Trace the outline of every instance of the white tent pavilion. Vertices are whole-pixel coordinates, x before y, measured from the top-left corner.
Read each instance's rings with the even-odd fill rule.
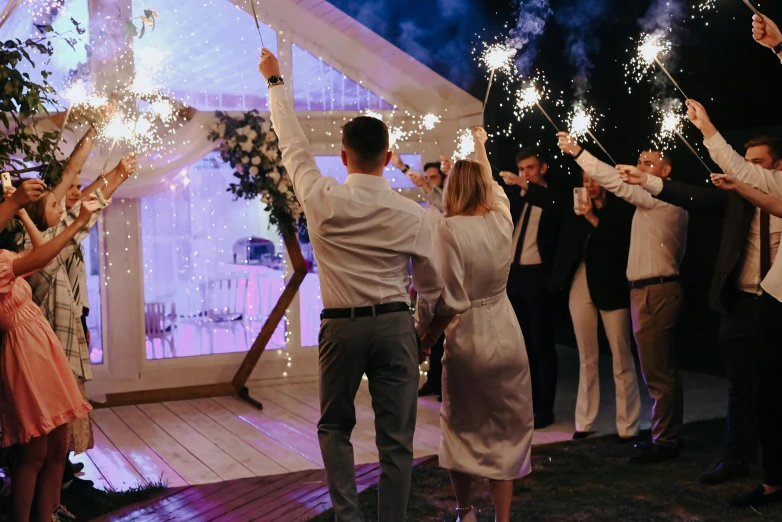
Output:
[[[229,382],[284,285],[283,269],[244,264],[234,259],[234,244],[244,238],[267,239],[281,255],[282,246],[260,201],[235,200],[225,191],[233,176],[231,167],[221,161],[207,135],[216,112],[268,111],[267,89],[257,70],[259,39],[248,0],[159,0],[148,3],[137,0],[66,0],[53,25],[67,31],[70,16],[87,26],[93,53],[56,42],[53,85],[63,87],[68,71],[78,69],[95,88],[131,79],[150,57],[163,58],[162,88],[200,112],[175,135],[173,145],[140,159],[140,171],[117,192],[87,244],[91,308],[92,352],[95,379],[88,386],[89,397],[101,401],[108,395]],[[278,55],[299,115],[323,173],[344,179],[345,173],[339,160],[341,124],[365,110],[375,111],[396,124],[432,112],[443,120],[435,129],[399,143],[399,152],[414,169],[453,151],[458,130],[480,122],[481,102],[323,0],[261,0],[256,3],[264,44]],[[252,376],[252,383],[311,380],[317,369],[317,333],[321,308],[317,273],[310,273]],[[98,52],[100,30],[108,14],[119,10],[126,16],[143,14],[144,8],[158,11],[156,30],[117,48]],[[225,307],[233,316],[217,323],[204,318],[217,289],[229,280],[241,297]],[[3,38],[31,35],[34,9],[23,3],[0,31]],[[86,180],[94,179],[104,162],[105,147],[97,147],[82,174]],[[409,179],[389,168],[392,185],[410,197],[420,197]],[[115,164],[123,152],[118,146],[110,162]],[[305,258],[312,259],[309,244],[303,244]],[[66,134],[66,142],[73,144],[78,137]]]

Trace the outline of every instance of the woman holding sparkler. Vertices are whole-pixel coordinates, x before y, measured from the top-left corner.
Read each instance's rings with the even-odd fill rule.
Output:
[[[583,439],[593,434],[592,428],[599,410],[600,392],[598,365],[599,346],[598,339],[598,315],[602,320],[613,356],[613,369],[616,392],[616,424],[619,437],[626,440],[637,436],[640,428],[640,398],[631,344],[631,327],[628,284],[625,274],[628,260],[631,226],[634,208],[623,200],[609,193],[587,174],[582,172],[583,187],[575,189],[576,197],[571,204],[570,198],[557,191],[532,183],[510,172],[502,172],[506,184],[520,186],[528,203],[562,215],[563,223],[553,263],[550,287],[551,291],[564,290],[569,296],[569,306],[579,351],[580,365],[579,384],[575,415],[576,427],[573,439]]]
[[[471,484],[473,475],[489,479],[495,506],[495,521],[509,522],[514,480],[531,473],[530,451],[534,427],[529,366],[522,333],[506,291],[512,256],[513,223],[510,212],[510,203],[502,188],[492,180],[490,167],[484,144],[489,139],[484,129],[475,128],[474,137],[479,161],[460,160],[454,166],[444,189],[445,217],[435,224],[434,237],[440,253],[444,295],[452,295],[453,308],[446,310],[438,309],[438,315],[431,317],[423,306],[417,309],[417,329],[424,332],[421,340],[422,348],[426,349],[445,332],[446,340],[443,362],[443,404],[441,412],[442,435],[439,454],[440,465],[449,470],[456,497],[460,522],[477,521],[476,515],[471,506]]]

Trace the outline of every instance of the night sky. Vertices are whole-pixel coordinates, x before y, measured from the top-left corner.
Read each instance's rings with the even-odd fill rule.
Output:
[[[681,40],[672,72],[689,96],[705,103],[718,127],[740,146],[746,136],[762,128],[775,127],[782,112],[782,66],[769,51],[751,40],[751,11],[739,0],[716,0],[720,10],[702,16],[691,6],[676,32]],[[359,0],[329,0],[335,5],[450,80],[483,100],[487,82],[486,72],[475,61],[472,50],[480,41],[506,36],[517,20],[510,0],[388,0],[384,3]],[[624,66],[634,54],[635,46],[632,40],[641,33],[638,21],[650,7],[648,0],[581,0],[580,6],[601,5],[607,14],[592,30],[599,44],[599,51],[589,56],[594,63],[588,101],[603,116],[595,134],[619,162],[634,162],[640,149],[647,146],[656,128],[651,102],[655,91],[650,83],[637,84],[626,76]],[[539,54],[533,66],[544,71],[554,94],[564,90],[565,108],[556,108],[549,102],[546,107],[563,125],[572,98],[571,80],[576,73],[565,55],[565,36],[555,17],[566,1],[550,0],[555,16],[549,19],[545,32],[536,44]],[[500,168],[511,168],[518,147],[540,141],[554,153],[555,141],[547,122],[537,113],[516,124],[512,140],[496,139],[492,156]],[[515,119],[507,101],[508,93],[494,87],[487,111],[488,130],[504,129]],[[680,143],[673,153],[680,179],[703,182],[706,170]],[[686,136],[706,155],[700,143],[698,130],[686,124]],[[782,22],[782,7],[766,1],[769,16]],[[666,96],[675,97],[675,90],[671,86]],[[626,81],[634,88],[629,94]]]

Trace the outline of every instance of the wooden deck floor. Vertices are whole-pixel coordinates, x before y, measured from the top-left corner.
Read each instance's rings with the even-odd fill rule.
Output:
[[[273,476],[234,480],[217,483],[171,489],[163,495],[143,505],[137,505],[98,519],[96,522],[171,522],[186,521],[243,522],[247,521],[270,522],[290,522],[307,521],[331,507],[324,470],[311,470]],[[379,464],[365,464],[357,467],[356,472],[359,492],[376,483],[380,474]]]
[[[98,487],[122,490],[139,483],[163,478],[173,490],[162,502],[170,516],[149,518],[142,508],[131,518],[119,518],[115,520],[249,520],[267,515],[259,512],[209,518],[198,510],[212,504],[226,506],[264,505],[282,498],[297,499],[310,510],[327,505],[328,496],[326,492],[316,425],[319,418],[318,384],[310,383],[250,389],[251,395],[265,405],[261,411],[238,399],[231,397],[101,409],[92,412],[96,447],[75,459],[85,464],[84,478],[95,481]],[[577,390],[578,356],[573,350],[560,350],[560,376],[555,413],[558,423],[534,434],[533,444],[543,444],[571,439],[574,430],[573,419]],[[683,376],[685,391],[685,422],[724,417],[727,382],[723,379],[684,372]],[[368,487],[379,475],[371,399],[364,381],[356,399],[357,424],[353,434],[355,463]],[[414,457],[423,458],[437,454],[440,436],[439,415],[440,404],[431,396],[418,401],[418,419],[414,442]],[[615,433],[615,413],[611,359],[601,360],[601,406],[595,429],[600,433]],[[649,428],[651,402],[640,379],[642,394],[642,428]],[[298,520],[299,511],[295,511],[290,520]],[[240,496],[222,501],[240,491]],[[289,518],[279,517],[273,519],[286,522]],[[301,491],[291,489],[295,483]]]

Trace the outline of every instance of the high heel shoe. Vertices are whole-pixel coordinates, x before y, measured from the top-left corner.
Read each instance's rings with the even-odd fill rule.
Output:
[[[477,522],[477,518],[475,514],[475,510],[472,506],[468,508],[455,508],[459,516],[457,519],[457,522]]]

